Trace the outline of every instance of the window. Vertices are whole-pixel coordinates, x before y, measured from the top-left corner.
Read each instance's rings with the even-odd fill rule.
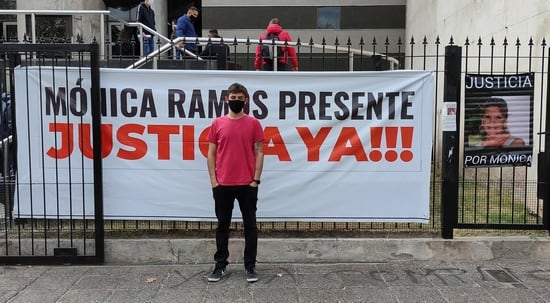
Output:
[[[124,20],[129,22],[133,22],[136,21],[137,17],[137,10],[138,6],[137,5],[131,8],[127,8],[111,7],[108,8],[111,13],[112,14]]]
[[[137,28],[135,27],[126,26],[121,22],[115,18],[109,17],[109,36],[108,38],[111,42],[110,56],[121,56],[134,57],[139,55],[140,53],[139,43],[137,35]],[[118,18],[128,22],[135,22],[137,18],[137,5],[130,7],[109,7],[111,14],[117,16]]]
[[[42,39],[71,39],[73,35],[72,32],[72,17],[70,16],[39,15],[36,15],[36,32],[37,40]],[[31,16],[27,14],[26,19],[26,23],[27,27],[26,30],[29,35],[32,33],[31,24]]]
[[[341,7],[317,7],[317,29],[340,29],[340,25]]]
[[[17,41],[17,26],[16,22],[4,22],[3,24],[2,33],[2,37],[7,40],[10,41]]]

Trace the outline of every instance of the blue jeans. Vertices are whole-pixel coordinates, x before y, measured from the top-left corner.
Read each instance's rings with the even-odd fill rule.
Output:
[[[143,40],[143,56],[145,56],[149,54],[155,50],[155,46],[154,39],[153,37],[144,37]]]
[[[219,185],[212,189],[215,202],[215,211],[218,223],[216,231],[216,244],[217,250],[214,256],[217,268],[225,268],[228,264],[229,251],[228,249],[229,231],[235,198],[238,201],[243,220],[245,244],[244,255],[244,265],[246,269],[254,267],[256,263],[258,236],[256,221],[256,216],[258,187],[252,187],[248,185],[236,186],[227,186]]]

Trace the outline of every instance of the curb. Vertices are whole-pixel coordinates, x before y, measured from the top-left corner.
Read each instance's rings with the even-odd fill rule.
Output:
[[[313,239],[258,239],[258,262],[273,263],[344,263],[406,261],[412,260],[449,262],[458,261],[484,261],[507,260],[538,261],[550,262],[550,238],[508,237],[484,237],[482,238],[460,238],[451,240],[418,238],[408,239],[317,238]],[[105,244],[105,263],[122,264],[201,264],[212,263],[216,246],[214,239],[106,239]],[[229,246],[230,254],[229,263],[242,263],[242,254],[244,250],[244,239],[230,239]]]

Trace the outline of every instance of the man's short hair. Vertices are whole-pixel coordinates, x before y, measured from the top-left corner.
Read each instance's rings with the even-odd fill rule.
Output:
[[[210,28],[209,33],[215,35],[217,38],[218,34],[218,30],[216,29],[211,29]]]
[[[194,11],[198,12],[199,11],[197,7],[193,6],[189,7],[188,11]]]
[[[249,95],[246,87],[243,85],[239,83],[234,83],[230,85],[227,90],[228,95],[232,93],[235,94],[239,93],[243,93],[248,100],[249,96]]]

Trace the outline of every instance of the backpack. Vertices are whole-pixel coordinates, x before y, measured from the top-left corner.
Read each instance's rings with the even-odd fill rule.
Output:
[[[274,41],[279,41],[279,34],[270,33],[269,32],[263,41],[262,40],[263,43],[261,51],[261,55],[263,59],[267,61],[269,63],[273,63],[274,53],[273,54],[274,48],[275,48],[277,52],[277,58],[282,58],[284,57],[284,53],[282,47],[277,45],[275,46],[271,43]]]

